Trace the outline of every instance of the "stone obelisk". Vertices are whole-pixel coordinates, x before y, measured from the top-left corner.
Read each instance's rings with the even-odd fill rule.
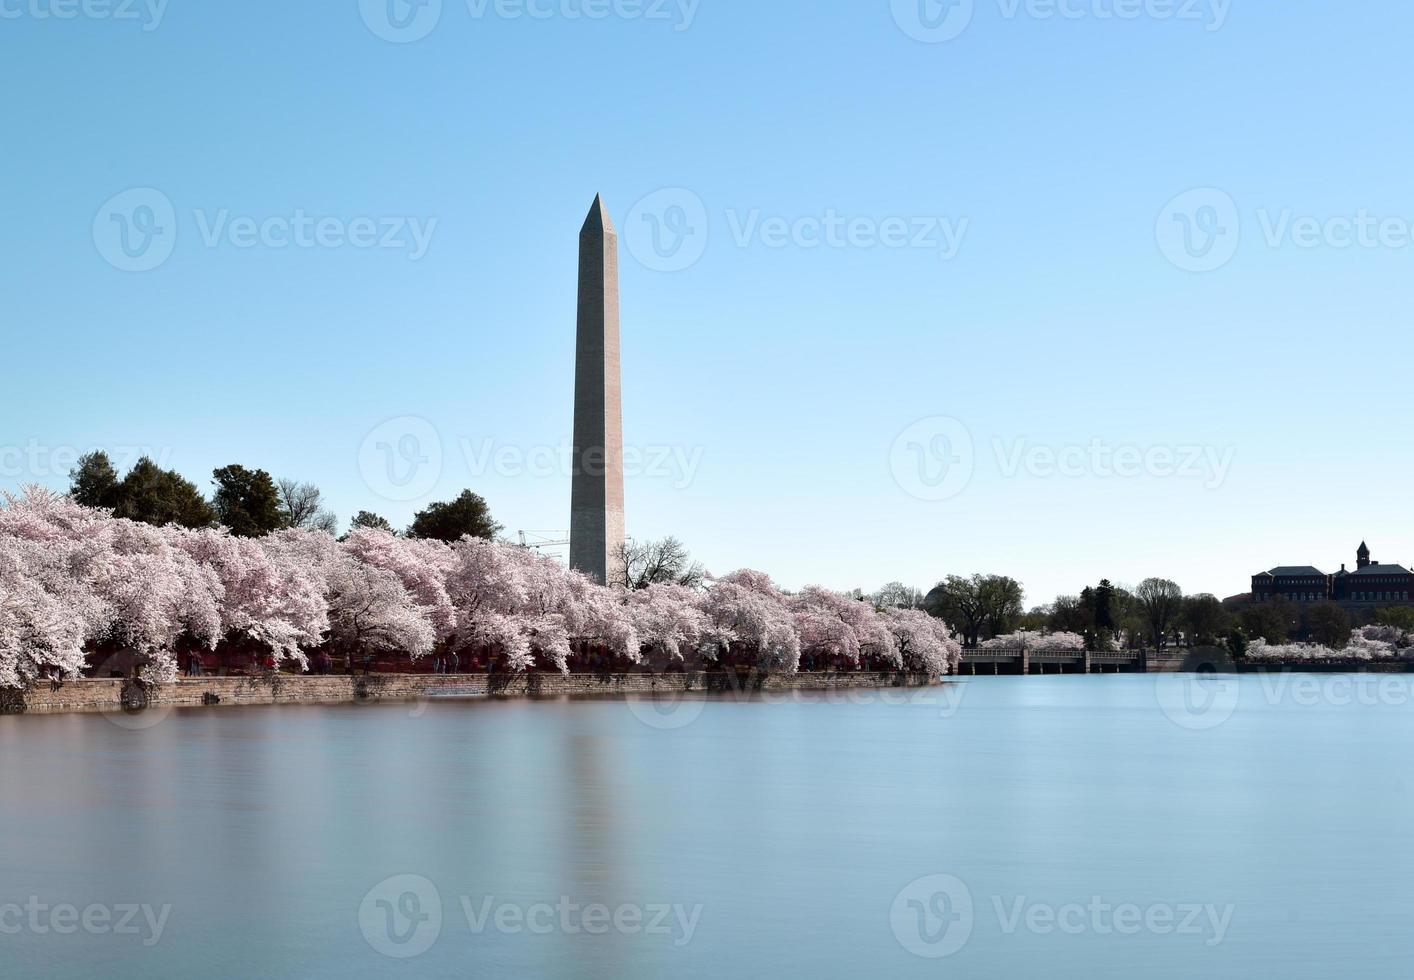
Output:
[[[617,569],[617,555],[625,539],[618,254],[617,233],[600,197],[596,197],[580,235],[571,529],[570,566],[602,584],[610,582]]]

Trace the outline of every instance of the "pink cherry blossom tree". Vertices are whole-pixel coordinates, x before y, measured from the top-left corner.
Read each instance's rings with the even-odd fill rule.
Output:
[[[793,614],[785,597],[766,574],[750,570],[741,570],[710,582],[702,604],[709,626],[706,639],[719,660],[739,650],[757,667],[794,673],[799,669],[801,645]]]
[[[803,654],[843,659],[853,666],[862,666],[861,657],[873,657],[894,668],[901,667],[902,662],[893,633],[888,629],[871,602],[862,601],[812,585],[790,600]]]
[[[893,636],[902,661],[902,669],[934,676],[959,673],[963,647],[949,627],[941,620],[919,609],[887,608],[881,614],[882,620]]]
[[[702,607],[703,597],[699,592],[683,586],[668,584],[654,584],[640,590],[623,593],[623,599],[633,620],[643,650],[654,659],[674,663],[684,663],[689,656],[701,654],[710,634],[710,622]]]
[[[983,642],[978,647],[983,650],[1014,649],[1024,648],[1034,651],[1054,651],[1083,652],[1086,647],[1086,639],[1079,634],[1067,632],[1045,633],[1037,631],[1020,630],[1014,633],[1002,635]]]
[[[451,545],[433,540],[406,540],[379,529],[359,528],[341,543],[322,530],[290,529],[258,538],[238,538],[221,529],[192,530],[135,523],[36,487],[19,496],[5,495],[0,510],[0,687],[79,675],[94,656],[130,654],[145,680],[164,683],[176,675],[176,651],[203,648],[250,657],[262,670],[287,664],[306,670],[311,651],[339,651],[350,658],[400,654],[416,660],[439,650],[477,648],[493,653],[506,670],[570,669],[576,655],[588,652],[613,667],[679,664],[691,657],[795,673],[804,650],[814,659],[942,674],[956,669],[958,642],[944,624],[917,610],[877,610],[873,604],[814,586],[789,597],[764,574],[746,569],[709,582],[704,589],[660,583],[638,591],[603,587],[527,549],[470,537]]]

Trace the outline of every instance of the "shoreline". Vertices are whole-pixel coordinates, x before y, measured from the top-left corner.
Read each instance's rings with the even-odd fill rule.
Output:
[[[961,674],[938,677],[915,673],[873,672],[740,673],[693,671],[679,673],[471,674],[460,675],[410,674],[237,676],[185,678],[147,689],[130,678],[73,679],[57,687],[43,683],[29,690],[0,689],[0,715],[88,713],[121,713],[135,716],[148,709],[248,706],[344,704],[470,699],[523,699],[649,695],[911,690],[965,681],[993,674]],[[1235,664],[1235,674],[1297,673],[1399,675],[1413,672],[1409,663],[1303,663]],[[1146,674],[1182,673],[1177,665],[1153,665]],[[1029,676],[1103,676],[1072,671],[1052,671]],[[1000,676],[1027,676],[1005,670]]]
[[[718,693],[737,691],[815,691],[903,689],[936,686],[942,680],[925,674],[882,672],[823,672],[794,674],[703,672],[678,673],[540,674],[500,675],[379,674],[357,675],[287,675],[184,678],[148,689],[128,678],[74,679],[55,686],[43,683],[29,690],[0,690],[0,714],[52,714],[120,711],[135,714],[150,708],[301,704],[335,704],[467,698],[528,698],[571,696],[618,696],[632,694]]]

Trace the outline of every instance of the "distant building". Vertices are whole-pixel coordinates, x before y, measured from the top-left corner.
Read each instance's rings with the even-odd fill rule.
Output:
[[[1373,561],[1368,545],[1362,542],[1357,552],[1357,568],[1350,572],[1343,564],[1339,573],[1330,576],[1313,566],[1282,566],[1253,576],[1251,597],[1253,602],[1266,602],[1282,599],[1302,605],[1330,601],[1352,608],[1377,608],[1389,606],[1414,604],[1414,573],[1400,565],[1386,565]]]
[[[1326,601],[1330,598],[1330,577],[1314,566],[1283,566],[1252,576],[1252,596],[1254,601],[1261,602],[1282,599],[1298,603],[1310,603]]]

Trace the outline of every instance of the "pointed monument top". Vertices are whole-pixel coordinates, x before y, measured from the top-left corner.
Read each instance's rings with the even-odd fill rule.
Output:
[[[598,229],[608,234],[617,234],[601,195],[597,193],[581,233],[594,229]]]

